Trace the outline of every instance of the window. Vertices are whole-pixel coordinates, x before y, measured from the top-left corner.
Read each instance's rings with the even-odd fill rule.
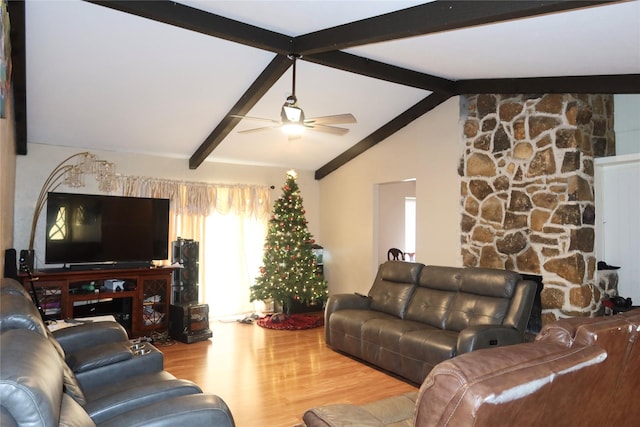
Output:
[[[57,213],[55,222],[49,231],[49,236],[50,240],[65,240],[67,235],[67,227],[66,222],[67,212],[65,206],[60,206]]]

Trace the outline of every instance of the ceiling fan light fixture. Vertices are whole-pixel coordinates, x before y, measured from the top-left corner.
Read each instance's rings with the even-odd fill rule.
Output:
[[[301,135],[304,131],[304,127],[305,126],[300,123],[290,122],[289,123],[285,123],[281,128],[284,133],[291,136],[297,136]]]
[[[283,122],[300,123],[304,120],[304,115],[303,111],[299,107],[293,106],[283,106],[282,117]]]

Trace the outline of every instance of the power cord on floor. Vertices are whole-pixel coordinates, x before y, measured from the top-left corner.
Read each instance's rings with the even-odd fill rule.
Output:
[[[161,332],[156,331],[152,332],[151,337],[153,341],[154,346],[159,347],[163,347],[170,346],[176,344],[176,341],[170,338],[168,330],[167,331]]]

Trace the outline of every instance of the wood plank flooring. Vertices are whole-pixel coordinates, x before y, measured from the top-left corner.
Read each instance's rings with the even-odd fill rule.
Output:
[[[165,356],[165,369],[177,377],[195,381],[205,392],[216,394],[223,398],[232,411],[237,427],[290,427],[300,423],[304,410],[317,406],[334,403],[347,403],[360,404],[403,393],[416,390],[414,386],[332,350],[327,347],[324,341],[324,328],[296,331],[282,331],[266,329],[254,324],[212,321],[210,326],[214,336],[207,341],[189,344],[178,342],[173,345],[160,347]]]

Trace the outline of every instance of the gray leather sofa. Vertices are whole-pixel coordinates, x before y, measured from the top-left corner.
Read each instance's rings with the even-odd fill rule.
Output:
[[[177,425],[202,426],[234,426],[233,417],[225,402],[218,396],[204,394],[195,383],[177,378],[163,370],[163,354],[151,344],[144,342],[144,352],[138,351],[121,326],[115,322],[98,322],[76,326],[50,333],[34,304],[16,281],[4,278],[0,285],[0,425],[5,426],[173,426]]]
[[[329,297],[325,311],[325,325],[326,343],[332,348],[356,357],[418,384],[422,382],[435,365],[454,356],[482,348],[496,347],[523,342],[536,291],[536,283],[523,280],[519,274],[511,271],[480,268],[460,268],[424,265],[419,263],[389,261],[381,265],[368,295],[336,294]]]

